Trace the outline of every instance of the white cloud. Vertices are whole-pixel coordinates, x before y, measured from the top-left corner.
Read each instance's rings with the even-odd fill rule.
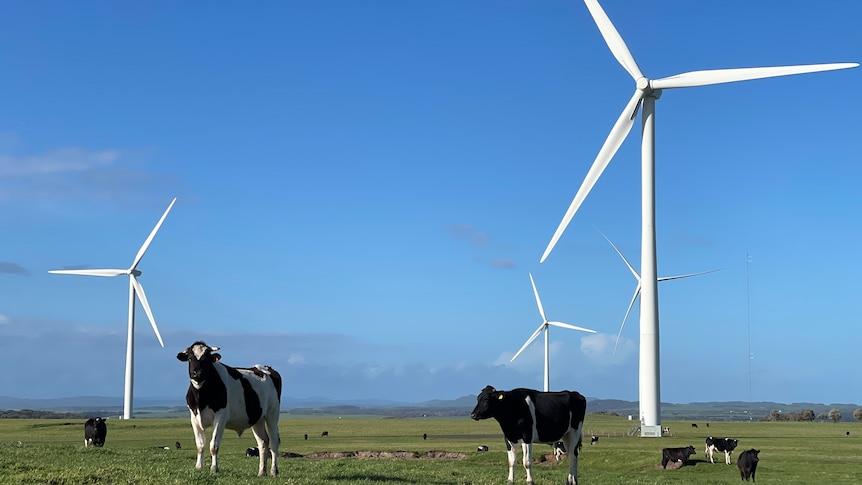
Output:
[[[50,174],[70,172],[78,172],[109,167],[115,165],[121,153],[117,150],[88,151],[82,148],[72,147],[53,150],[40,155],[30,156],[17,156],[0,155],[0,176],[16,176],[32,174]]]
[[[616,365],[621,364],[633,355],[637,356],[637,346],[635,341],[621,337],[615,353],[614,348],[616,339],[615,335],[601,333],[597,333],[586,336],[581,339],[581,345],[580,350],[585,355],[595,364],[604,365]]]

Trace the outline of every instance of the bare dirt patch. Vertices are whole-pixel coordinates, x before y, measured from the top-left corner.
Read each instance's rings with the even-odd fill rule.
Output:
[[[289,452],[281,453],[279,457],[286,458],[307,458],[326,459],[349,458],[372,459],[432,459],[455,460],[465,459],[467,455],[465,453],[445,451],[429,451],[424,453],[405,451],[344,451],[340,452],[314,452],[303,455]]]

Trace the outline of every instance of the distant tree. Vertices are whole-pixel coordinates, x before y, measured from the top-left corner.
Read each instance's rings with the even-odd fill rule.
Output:
[[[862,422],[862,408],[858,408],[854,411],[853,416],[855,420]]]
[[[772,421],[779,421],[782,419],[780,410],[771,410],[769,420]]]
[[[825,413],[821,413],[818,415],[818,419],[822,422],[827,420],[827,416]]]
[[[808,421],[810,422],[815,420],[815,414],[813,410],[807,409],[809,410],[804,410],[801,414],[801,420],[804,421]]]
[[[828,416],[834,423],[838,423],[841,419],[841,414],[839,410],[835,408],[834,408],[829,411]]]

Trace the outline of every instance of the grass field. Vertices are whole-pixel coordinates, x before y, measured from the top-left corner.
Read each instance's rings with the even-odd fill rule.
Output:
[[[165,419],[109,420],[105,448],[83,447],[83,421],[0,419],[0,483],[29,484],[186,484],[240,484],[270,482],[293,484],[505,484],[507,469],[505,447],[496,421],[441,418],[398,419],[374,417],[298,417],[283,414],[280,426],[282,445],[280,451],[305,455],[316,452],[405,451],[423,454],[433,450],[463,453],[463,459],[365,458],[281,458],[279,478],[256,478],[257,458],[245,458],[245,449],[256,445],[250,430],[240,438],[234,432],[226,431],[220,454],[220,473],[210,474],[208,455],[205,470],[194,470],[195,452],[192,430],[187,419]],[[754,448],[761,450],[756,483],[805,484],[862,484],[862,423],[805,423],[715,422],[692,429],[689,422],[664,421],[674,436],[658,439],[627,436],[633,423],[621,417],[587,415],[585,426],[587,439],[579,461],[580,484],[708,484],[741,483],[733,454],[733,465],[725,466],[722,455],[715,465],[707,462],[704,453],[704,439],[707,435],[739,438],[739,450]],[[693,465],[676,470],[661,470],[661,448],[694,445]],[[567,462],[535,463],[533,470],[536,485],[565,483]],[[534,447],[534,459],[552,451],[546,444]],[[519,464],[516,470],[516,483],[524,483],[524,470]],[[589,446],[589,434],[600,435],[599,445]],[[482,453],[476,451],[478,445],[488,445],[491,451]],[[178,451],[173,446],[177,440],[183,447]],[[320,436],[322,430],[330,434],[326,439]]]

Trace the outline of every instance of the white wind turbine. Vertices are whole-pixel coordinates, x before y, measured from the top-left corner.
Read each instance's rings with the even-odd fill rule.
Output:
[[[125,377],[124,404],[124,419],[130,419],[132,414],[134,362],[134,345],[135,301],[136,295],[148,317],[159,343],[164,347],[163,341],[158,329],[143,288],[136,278],[142,274],[137,267],[163,222],[176,201],[174,198],[139,250],[132,263],[128,269],[92,269],[70,270],[52,270],[48,273],[86,275],[107,277],[125,275],[129,275],[129,291],[128,324]]]
[[[655,220],[655,117],[655,102],[660,96],[663,89],[694,87],[781,76],[825,71],[857,67],[858,63],[844,63],[694,71],[654,80],[649,79],[642,73],[625,43],[599,4],[596,0],[584,0],[607,45],[616,59],[635,81],[636,89],[614,125],[545,251],[540,261],[546,259],[580,206],[632,128],[639,107],[642,103],[642,217],[641,274],[643,284],[641,288],[639,390],[641,436],[661,437],[658,302],[657,288]]]
[[[510,362],[512,362],[537,338],[540,333],[544,331],[544,391],[549,392],[549,327],[554,326],[592,333],[596,333],[595,331],[561,322],[553,321],[549,321],[546,316],[537,290],[531,273],[530,278],[540,315],[543,321],[533,334],[529,338],[525,343],[511,359]]]
[[[632,298],[626,312],[616,339],[614,349],[615,354],[625,323],[630,312],[641,291],[641,277],[614,243],[601,231],[599,231],[602,235],[610,244],[626,265],[637,281],[637,285]],[[658,282],[685,278],[702,275],[718,271],[718,269],[690,274],[665,277],[659,277]]]

